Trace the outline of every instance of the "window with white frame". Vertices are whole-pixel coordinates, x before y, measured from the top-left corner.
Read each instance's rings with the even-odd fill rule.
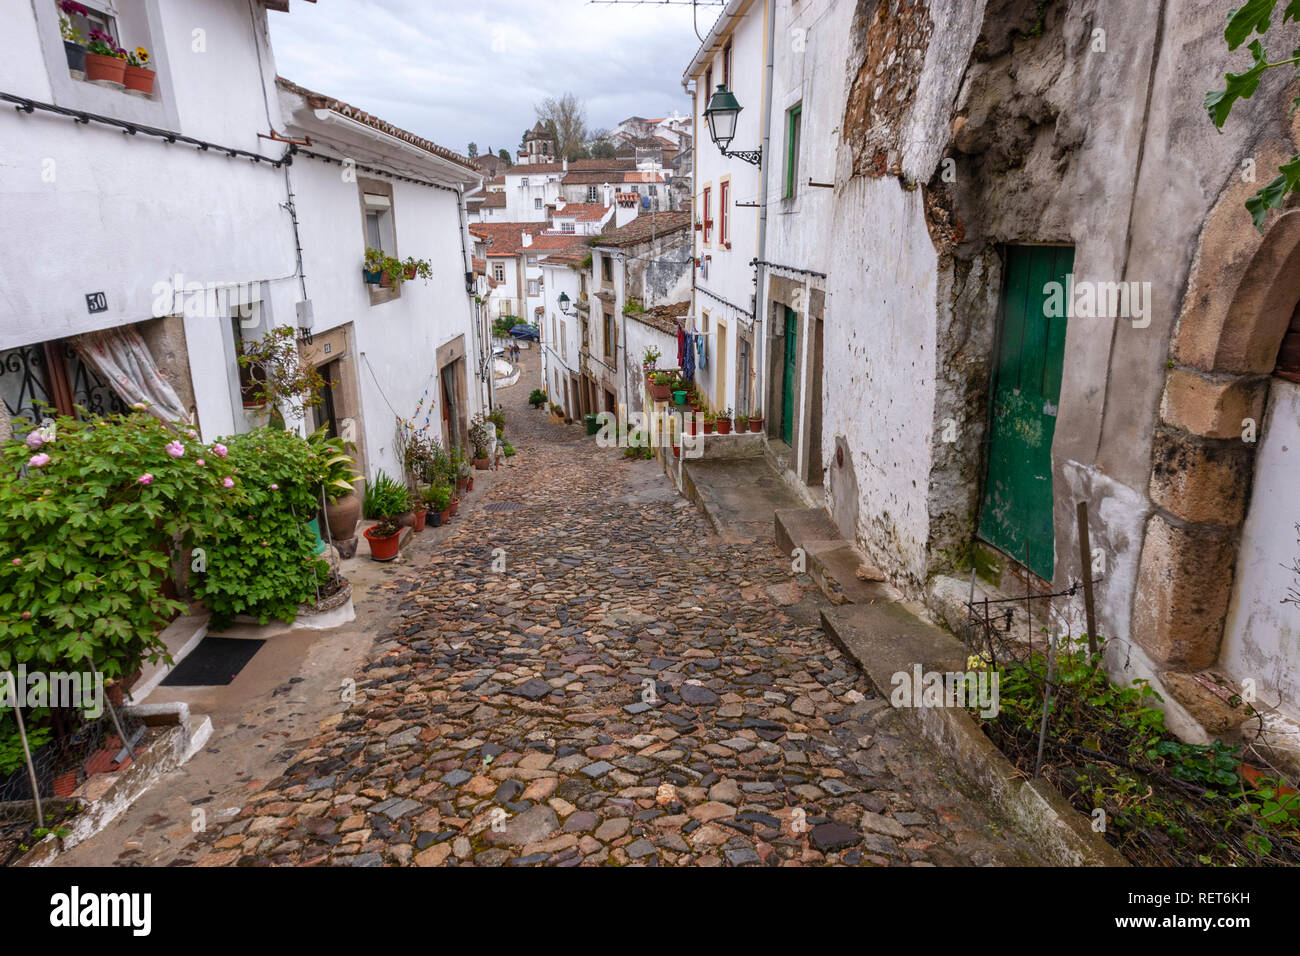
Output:
[[[543,199],[539,197],[534,199],[534,208],[537,210],[541,210],[543,207]]]
[[[505,273],[504,264],[499,261],[493,263],[493,276],[495,281],[499,283],[505,281]]]
[[[567,234],[573,234],[576,230],[575,223],[572,221],[564,221],[561,225],[561,232]]]
[[[589,185],[587,189],[587,203],[595,203],[599,201],[599,191],[597,186],[593,185]]]
[[[531,297],[537,297],[540,293],[540,284],[538,279],[530,279],[528,282],[528,295]]]

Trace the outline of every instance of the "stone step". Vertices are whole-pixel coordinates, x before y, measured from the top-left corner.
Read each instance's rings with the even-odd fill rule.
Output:
[[[886,582],[864,581],[857,576],[858,569],[870,563],[857,547],[843,539],[825,511],[821,509],[798,508],[780,510],[774,513],[775,535],[778,547],[785,553],[793,556],[795,548],[803,550],[808,573],[833,604],[862,604],[900,601],[904,595]]]

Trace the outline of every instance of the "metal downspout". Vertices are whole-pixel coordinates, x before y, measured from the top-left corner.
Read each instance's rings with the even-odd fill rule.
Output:
[[[766,281],[768,268],[762,263],[767,259],[766,250],[768,207],[768,169],[771,162],[771,121],[773,106],[773,94],[776,0],[768,0],[767,56],[766,60],[762,144],[763,163],[760,167],[759,229],[757,253],[755,301],[754,306],[755,322],[758,332],[755,337],[755,353],[756,378],[749,411],[753,410],[755,397],[759,402],[759,406],[767,416],[768,397],[765,392],[766,376],[766,352],[768,317]]]

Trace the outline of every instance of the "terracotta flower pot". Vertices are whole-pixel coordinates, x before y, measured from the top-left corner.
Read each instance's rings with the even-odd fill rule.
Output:
[[[655,401],[666,401],[670,398],[672,393],[671,386],[667,385],[655,385],[651,384],[649,388],[651,396]]]
[[[448,509],[449,514],[453,516],[457,514],[460,497],[454,497]]]
[[[413,266],[408,267],[404,267],[404,277],[408,280],[412,280],[416,278],[417,272],[417,268]]]
[[[414,510],[414,518],[413,531],[418,532],[424,531],[428,510],[422,508]]]
[[[757,418],[750,418],[749,429],[751,433],[761,433],[763,429],[764,420],[761,416]]]
[[[472,461],[476,470],[488,470],[491,463],[491,459],[487,457],[476,458]]]
[[[325,510],[326,519],[331,537],[334,541],[346,540],[355,537],[355,530],[362,513],[362,500],[355,494],[351,494],[336,501],[327,503]]]
[[[463,491],[467,490],[468,482],[469,478],[458,477],[456,481],[456,487],[458,491]]]
[[[730,434],[732,429],[732,423],[731,419],[723,419],[719,418],[716,423],[717,433],[723,435]]]
[[[116,57],[87,52],[85,59],[86,80],[94,81],[99,80],[124,85],[126,62]]]
[[[693,415],[689,415],[685,417],[684,424],[684,431],[686,435],[697,435],[697,421]]]
[[[464,490],[467,492],[472,492],[474,485],[474,477],[471,475],[466,481],[466,487]]]
[[[401,536],[400,531],[387,536],[378,536],[373,533],[374,528],[367,528],[364,532],[364,536],[369,543],[372,560],[384,562],[393,560],[399,553]]]
[[[715,423],[713,422],[705,421],[703,425],[703,434],[708,435],[715,433]]]
[[[680,458],[680,446],[675,444],[672,446],[672,450],[674,458]]]
[[[156,74],[151,70],[126,64],[124,74],[124,84],[127,89],[137,91],[150,96],[153,92]]]
[[[449,508],[440,512],[440,524],[445,525],[449,524],[451,517],[451,510],[449,505]]]

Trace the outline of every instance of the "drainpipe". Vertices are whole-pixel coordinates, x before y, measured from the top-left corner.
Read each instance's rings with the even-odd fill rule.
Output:
[[[767,267],[763,264],[767,258],[766,250],[769,180],[768,172],[771,162],[771,120],[773,108],[774,48],[776,26],[776,0],[767,0],[767,50],[766,54],[762,151],[763,163],[760,167],[759,229],[757,260],[755,278],[756,285],[754,301],[755,324],[758,331],[755,343],[755,362],[756,372],[754,393],[751,397],[750,410],[756,397],[766,417],[769,413],[768,398],[764,390],[766,379],[766,349],[769,314],[766,290]]]

